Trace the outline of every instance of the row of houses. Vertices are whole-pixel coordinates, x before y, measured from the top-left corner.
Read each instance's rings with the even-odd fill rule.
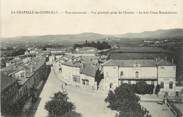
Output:
[[[124,83],[132,84],[136,84],[137,82],[144,81],[147,83],[145,84],[153,85],[155,92],[156,85],[160,86],[160,93],[158,93],[164,95],[162,94],[168,93],[168,95],[175,95],[176,92],[180,92],[180,88],[177,88],[176,83],[176,65],[175,65],[173,60],[166,57],[157,57],[153,55],[152,57],[142,58],[136,58],[130,59],[130,56],[127,60],[125,57],[112,58],[116,56],[110,55],[113,57],[109,57],[108,61],[106,56],[102,59],[104,55],[100,55],[96,54],[93,56],[89,56],[87,55],[88,51],[84,52],[84,48],[79,49],[76,49],[76,53],[61,55],[60,57],[56,56],[50,60],[56,61],[58,64],[57,68],[60,69],[65,80],[71,84],[78,86],[81,84],[87,84],[96,87],[95,77],[96,71],[96,70],[93,66],[100,70],[101,72],[104,76],[103,80],[101,81],[99,85],[100,89],[105,90],[115,89],[118,86]],[[79,52],[82,50],[82,55],[78,56],[77,52]],[[95,52],[98,50],[94,50],[90,49],[91,52]],[[161,50],[153,50],[158,52]],[[93,70],[86,70],[88,69],[95,69]],[[88,76],[85,79],[84,76]],[[140,53],[135,53],[138,54]]]
[[[104,75],[104,79],[100,82],[100,89],[105,90],[109,90],[114,89],[120,85],[124,83],[132,84],[136,84],[137,82],[144,81],[148,84],[154,86],[155,89],[158,84],[160,87],[160,95],[164,95],[166,93],[171,96],[175,96],[176,92],[180,92],[181,89],[176,87],[176,65],[173,63],[165,60],[159,59],[160,60],[148,59],[142,59],[120,60],[114,60],[110,59],[102,64],[101,66],[98,66],[98,64],[92,64],[88,62],[75,61],[69,61],[61,63],[58,67],[60,68],[60,72],[62,72],[62,75],[65,81],[66,81],[70,84],[77,86],[84,86],[88,85],[88,86],[96,88],[95,74],[96,74],[97,69],[102,68],[101,71]]]
[[[2,114],[7,114],[8,109],[14,105],[18,104],[19,105],[23,104],[26,100],[32,97],[32,98],[36,98],[38,94],[38,92],[43,85],[43,84],[47,77],[49,73],[49,70],[46,64],[46,58],[41,56],[37,57],[34,57],[30,59],[32,60],[25,62],[27,63],[17,65],[9,66],[2,69],[1,70],[1,103],[2,101],[1,106]]]
[[[92,88],[92,89],[96,88],[95,76],[96,72],[99,68],[97,57],[92,57],[80,56],[76,56],[64,55],[57,58],[56,56],[53,64],[56,72],[60,73],[62,75],[61,79],[65,81],[69,84],[79,87],[81,87]],[[52,62],[52,57],[51,60]]]

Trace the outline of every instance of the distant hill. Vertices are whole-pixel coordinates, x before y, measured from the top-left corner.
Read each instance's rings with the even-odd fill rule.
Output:
[[[165,38],[175,38],[173,37],[183,38],[183,29],[166,29],[168,30],[163,30],[149,31],[145,31],[141,33],[128,33],[120,35],[116,35],[117,37],[124,38],[143,38],[150,39],[154,38],[158,39]]]
[[[51,45],[53,44],[68,45],[72,45],[76,43],[82,43],[86,41],[84,40],[91,41],[98,41],[98,40],[102,41],[107,39],[112,45],[114,44],[130,46],[139,45],[144,41],[142,40],[155,39],[171,39],[175,37],[181,39],[183,39],[183,29],[169,29],[167,30],[161,30],[151,31],[147,31],[140,33],[129,33],[117,35],[107,35],[89,32],[85,33],[75,34],[54,35],[50,35],[34,36],[12,37],[14,38],[1,38],[1,42],[7,42],[4,44],[8,45],[23,44],[27,45],[27,46],[32,44],[32,45],[36,44],[35,46],[39,44],[47,44]],[[3,47],[3,44],[2,45]]]
[[[20,37],[6,38],[2,39],[5,40],[9,40],[24,41],[37,41],[42,42],[42,41],[46,42],[44,41],[49,42],[55,42],[53,41],[59,42],[66,41],[71,42],[75,42],[84,40],[93,41],[101,39],[105,39],[106,37],[106,35],[99,34],[95,33],[82,33],[78,34],[72,34],[56,35],[51,35],[35,36],[26,36]]]
[[[49,45],[63,45],[64,47],[74,45],[72,44],[78,43],[82,43],[86,41],[87,39],[88,43],[90,41],[104,40],[106,39],[106,35],[99,34],[95,33],[82,33],[80,34],[72,34],[56,35],[49,35],[33,36],[25,36],[21,37],[5,38],[1,39],[1,41],[3,44],[1,45],[7,47],[5,46],[22,45],[31,46],[32,48],[32,46]]]

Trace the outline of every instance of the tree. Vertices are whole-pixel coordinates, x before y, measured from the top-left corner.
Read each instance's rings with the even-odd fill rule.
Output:
[[[129,88],[130,86],[134,92],[134,93],[141,94],[153,94],[154,85],[152,84],[153,85],[147,84],[145,83],[147,82],[141,81],[139,82],[138,82],[135,84],[129,84]]]
[[[119,116],[122,117],[151,117],[151,116],[148,111],[139,104],[139,102],[140,98],[134,94],[134,92],[130,86],[126,84],[124,84],[118,87],[113,91],[109,91],[109,93],[106,99],[105,98],[105,102],[108,102],[109,104],[109,106],[108,107],[119,112]]]
[[[157,85],[155,88],[155,93],[157,96],[160,90],[160,85]]]
[[[104,78],[103,73],[102,75],[99,69],[97,69],[95,76],[95,80],[97,83],[97,90],[99,87],[100,81]]]
[[[57,116],[61,116],[68,112],[69,112],[75,109],[74,105],[70,102],[66,101],[68,100],[68,97],[66,93],[63,93],[59,91],[60,92],[55,93],[54,96],[51,101],[48,101],[45,106],[45,108],[49,113],[51,115]]]
[[[143,81],[139,82],[136,84],[136,93],[141,94],[146,94],[148,89],[148,88],[147,84]]]
[[[104,42],[96,41],[98,42],[91,41],[93,42],[88,42],[86,39],[85,43],[81,44],[74,44],[73,47],[74,49],[78,48],[87,47],[92,47],[96,48],[100,50],[104,49],[108,49],[111,48],[111,47],[108,42],[102,41]]]

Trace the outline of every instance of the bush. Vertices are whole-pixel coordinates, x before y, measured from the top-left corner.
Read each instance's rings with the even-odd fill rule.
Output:
[[[104,77],[103,73],[102,75],[99,69],[97,69],[95,76],[95,80],[97,83],[97,90],[99,87],[99,85],[101,81]]]
[[[155,91],[156,96],[159,92],[160,90],[160,85],[157,85]]]
[[[140,82],[139,82],[135,84],[125,84],[129,86],[127,87],[130,87],[133,92],[139,94],[153,94],[154,85],[145,84],[147,83],[142,81]],[[122,85],[124,85],[123,83]]]
[[[120,86],[115,89],[113,93],[113,91],[109,91],[107,98],[106,97],[105,102],[108,102],[109,104],[109,106],[107,106],[113,110],[117,110],[119,112],[119,116],[122,117],[151,117],[151,116],[148,111],[139,104],[139,102],[140,98],[134,94],[134,92],[131,86],[126,84],[124,84]]]
[[[138,82],[136,85],[136,93],[141,94],[146,94],[146,93],[148,89],[147,84],[144,82]]]
[[[72,111],[73,109],[74,111],[74,105],[70,102],[66,101],[68,100],[67,94],[66,93],[58,92],[59,93],[55,93],[54,96],[51,101],[47,102],[45,106],[45,108],[49,113],[51,115],[61,116],[68,112]]]
[[[74,44],[73,48],[76,49],[77,48],[88,47],[92,47],[96,48],[100,50],[105,49],[110,49],[111,47],[111,46],[108,42],[104,41],[100,42],[101,41],[93,42],[95,41],[89,42],[86,40],[86,42],[82,44]]]

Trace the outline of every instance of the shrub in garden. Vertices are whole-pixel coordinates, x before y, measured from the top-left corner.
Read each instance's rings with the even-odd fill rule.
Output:
[[[139,104],[140,97],[136,96],[131,86],[127,84],[124,84],[118,87],[113,91],[109,91],[108,95],[104,101],[109,103],[109,105],[108,107],[119,112],[119,117],[151,117],[151,116],[148,111]]]
[[[45,106],[45,108],[49,113],[51,115],[57,116],[61,116],[67,113],[68,112],[72,111],[72,109],[73,111],[75,107],[74,107],[73,103],[67,101],[68,99],[68,97],[66,93],[58,92],[59,93],[55,93],[54,96],[51,101],[48,101]]]

